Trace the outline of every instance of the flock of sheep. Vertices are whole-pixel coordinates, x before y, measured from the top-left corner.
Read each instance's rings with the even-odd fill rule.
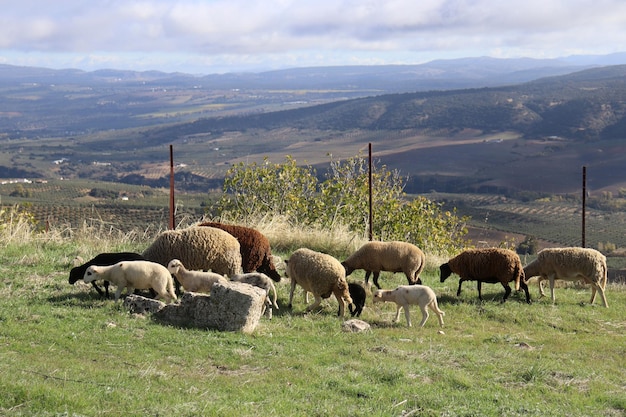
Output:
[[[70,271],[69,283],[73,284],[80,279],[92,284],[101,295],[109,297],[109,281],[116,286],[115,301],[119,299],[125,287],[128,295],[135,290],[149,290],[157,297],[169,302],[176,300],[182,286],[186,291],[209,293],[214,283],[226,280],[238,281],[263,288],[267,295],[266,307],[278,309],[275,286],[272,281],[279,282],[281,278],[274,263],[268,239],[258,231],[248,227],[212,222],[206,222],[186,229],[165,231],[141,254],[128,252],[101,254]],[[334,295],[339,305],[338,315],[343,318],[346,305],[353,316],[360,316],[367,294],[363,285],[348,282],[347,277],[355,270],[364,269],[366,287],[371,274],[377,290],[372,295],[373,302],[393,302],[398,306],[394,322],[399,320],[400,310],[404,310],[407,325],[411,326],[409,305],[418,305],[422,313],[421,327],[429,317],[428,308],[436,314],[442,327],[444,312],[439,309],[435,292],[429,287],[423,285],[420,276],[425,264],[425,255],[418,247],[407,242],[389,242],[368,242],[342,262],[330,255],[304,248],[296,250],[285,262],[285,274],[291,281],[288,307],[291,308],[295,289],[298,284],[304,291],[308,305],[308,292],[313,294],[314,302],[306,307],[306,312],[316,309],[322,300]],[[595,301],[596,293],[600,293],[604,306],[608,307],[605,292],[607,277],[606,257],[596,250],[584,248],[550,248],[540,251],[536,260],[523,267],[519,256],[511,250],[497,248],[467,249],[440,266],[440,281],[444,282],[453,272],[460,277],[457,296],[464,281],[477,281],[478,297],[482,300],[481,283],[500,283],[505,289],[503,303],[511,293],[510,283],[514,283],[515,291],[524,290],[527,303],[531,301],[526,280],[532,277],[539,277],[540,293],[544,295],[542,281],[549,280],[553,304],[555,280],[583,280],[592,286],[591,304]],[[381,271],[405,273],[409,285],[403,285],[391,290],[381,290],[378,280]],[[95,282],[104,281],[104,292]]]

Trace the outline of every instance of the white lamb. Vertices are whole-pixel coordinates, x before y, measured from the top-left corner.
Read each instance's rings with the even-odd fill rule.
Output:
[[[582,279],[592,287],[591,304],[595,302],[596,292],[599,292],[605,307],[609,307],[604,293],[607,281],[607,272],[606,257],[598,251],[591,248],[569,247],[567,248],[547,248],[540,251],[536,259],[524,268],[524,274],[527,280],[534,276],[539,276],[540,291],[544,294],[541,285],[541,280],[550,280],[551,301],[555,304],[554,283],[556,279],[571,281]]]
[[[182,262],[177,259],[173,259],[168,263],[167,270],[173,275],[174,275],[186,291],[193,292],[210,293],[214,284],[218,282],[225,282],[227,281],[225,277],[216,273],[208,271],[194,271],[186,269]]]
[[[267,293],[266,306],[262,314],[267,312],[267,317],[272,318],[272,307],[279,309],[277,302],[277,292],[271,278],[266,274],[259,272],[251,272],[249,273],[237,274],[230,277],[229,280],[248,284],[262,289]],[[273,296],[271,299],[269,294],[273,292]]]
[[[407,285],[399,286],[393,290],[377,290],[373,296],[373,302],[395,302],[397,305],[396,315],[394,321],[395,322],[399,321],[400,310],[404,309],[408,327],[412,326],[409,310],[409,305],[419,305],[422,313],[422,319],[419,327],[423,327],[429,316],[427,309],[429,308],[437,314],[440,326],[444,325],[443,317],[445,313],[439,309],[436,296],[434,292],[430,287],[416,284],[417,285]]]
[[[138,261],[124,261],[108,266],[100,266],[92,265],[88,267],[83,278],[84,282],[88,283],[99,280],[106,280],[116,285],[115,302],[119,300],[122,291],[125,287],[128,294],[132,294],[135,289],[153,289],[157,294],[157,298],[163,298],[167,303],[177,299],[176,295],[174,291],[173,280],[169,271],[163,266],[155,262],[136,260]]]

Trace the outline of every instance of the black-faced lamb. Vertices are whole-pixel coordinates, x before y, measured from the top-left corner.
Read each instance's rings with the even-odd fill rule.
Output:
[[[352,299],[352,303],[348,305],[350,312],[352,317],[360,317],[366,301],[367,293],[365,289],[362,285],[353,282],[349,282],[348,284],[350,296]]]
[[[184,229],[163,231],[142,254],[146,259],[160,264],[166,267],[171,259],[178,259],[190,270],[212,271],[222,275],[233,275],[241,272],[241,261],[240,246],[236,238],[230,234],[220,229],[209,227],[191,227]]]
[[[425,256],[422,250],[410,243],[398,241],[383,242],[377,241],[372,241],[364,244],[344,261],[342,263],[345,268],[346,276],[350,275],[355,269],[363,269],[366,271],[365,280],[367,286],[370,274],[373,274],[373,281],[375,286],[380,289],[378,279],[381,271],[386,271],[394,273],[399,272],[403,272],[406,276],[409,284],[421,284],[422,282],[419,276],[425,265]]]
[[[125,287],[128,294],[132,294],[135,289],[153,289],[157,294],[157,298],[163,298],[167,303],[177,299],[174,289],[172,276],[166,267],[157,263],[148,261],[137,260],[135,261],[124,261],[108,266],[100,266],[92,265],[87,268],[83,279],[86,283],[98,280],[106,280],[116,285],[115,302],[119,300],[122,291]]]
[[[167,266],[168,271],[174,276],[186,291],[193,292],[210,293],[214,284],[218,282],[226,282],[227,280],[224,276],[210,271],[194,271],[186,269],[183,263],[177,259],[172,259]]]
[[[569,248],[547,248],[542,250],[537,254],[537,258],[525,267],[524,271],[526,279],[536,276],[541,280],[549,280],[552,302],[555,303],[554,284],[556,279],[571,281],[582,280],[591,285],[592,292],[590,304],[594,303],[597,291],[599,292],[605,307],[609,307],[604,293],[607,281],[607,272],[606,257],[598,251],[590,248],[571,247]]]
[[[88,267],[92,265],[107,266],[115,264],[121,261],[134,260],[146,260],[141,254],[130,252],[115,252],[113,253],[102,253],[97,255],[87,262],[70,270],[69,279],[69,284],[74,285],[78,280],[82,280]],[[104,297],[109,298],[109,281],[104,281],[103,285],[104,287],[104,291],[99,287],[95,281],[91,282],[93,288],[97,291],[99,295]]]
[[[262,314],[267,311],[269,319],[272,316],[272,308],[280,309],[277,303],[277,291],[270,277],[263,273],[259,272],[251,272],[249,273],[239,274],[231,276],[230,279],[232,281],[244,283],[263,289],[267,293],[266,308],[264,308]],[[274,297],[271,297],[272,293]]]
[[[505,302],[512,290],[509,285],[510,281],[515,283],[515,290],[519,292],[520,286],[525,292],[527,304],[531,302],[529,292],[524,277],[524,272],[519,256],[511,250],[499,248],[481,248],[479,249],[469,249],[462,252],[445,263],[440,266],[440,282],[444,282],[453,272],[460,276],[459,284],[457,292],[458,297],[461,292],[461,288],[464,281],[473,280],[477,281],[478,297],[482,302],[481,285],[483,282],[488,283],[501,283],[505,290],[505,292],[502,302]]]
[[[242,268],[244,273],[254,272],[255,271],[263,273],[270,277],[274,281],[279,282],[281,278],[274,264],[269,240],[262,233],[255,229],[243,226],[227,224],[216,222],[203,222],[198,226],[204,226],[217,228],[225,231],[234,236],[239,241],[242,260]]]
[[[400,311],[403,308],[408,327],[412,326],[409,310],[409,305],[418,305],[422,313],[422,319],[419,327],[423,327],[429,316],[428,307],[437,314],[440,326],[444,325],[443,317],[445,313],[439,309],[436,296],[434,292],[430,287],[422,285],[402,285],[393,290],[377,290],[373,295],[373,302],[394,302],[397,306],[394,322],[399,321]]]
[[[289,308],[292,308],[292,302],[296,284],[300,285],[304,290],[312,293],[316,300],[306,308],[307,312],[317,308],[321,303],[322,299],[328,298],[334,293],[339,305],[339,309],[338,316],[343,317],[345,309],[345,303],[351,304],[352,300],[350,296],[348,284],[345,278],[345,269],[339,261],[330,255],[314,251],[307,248],[300,248],[294,252],[286,262],[286,274],[291,280],[289,303]]]

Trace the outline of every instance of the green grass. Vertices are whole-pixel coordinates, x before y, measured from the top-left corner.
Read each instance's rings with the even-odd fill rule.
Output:
[[[483,285],[484,303],[478,303],[475,285],[466,284],[460,298],[456,297],[456,277],[439,284],[436,269],[431,266],[422,277],[427,285],[434,287],[446,316],[442,334],[433,314],[423,328],[407,328],[403,315],[399,323],[391,323],[396,307],[391,304],[371,304],[370,297],[361,318],[372,325],[372,331],[359,334],[342,333],[334,299],[323,303],[321,311],[305,315],[303,296],[298,290],[292,311],[287,310],[288,280],[278,284],[280,308],[271,321],[263,318],[253,335],[165,327],[145,317],[132,315],[111,300],[101,300],[87,284],[68,285],[67,278],[74,255],[109,250],[138,250],[145,241],[94,242],[93,247],[83,241],[40,238],[5,244],[0,255],[0,415],[23,416],[89,415],[126,416],[164,415],[277,416],[407,416],[506,416],[587,415],[620,416],[626,415],[626,345],[625,286],[610,285],[606,293],[610,308],[588,305],[590,289],[577,287],[557,288],[555,307],[545,298],[539,300],[537,287],[531,287],[534,304],[526,305],[521,294],[514,294],[506,304],[499,304],[504,290],[498,285]],[[406,282],[402,274],[382,274],[380,284],[389,289]],[[419,323],[419,310],[411,309],[413,323]],[[360,280],[363,275],[355,273],[349,279]]]

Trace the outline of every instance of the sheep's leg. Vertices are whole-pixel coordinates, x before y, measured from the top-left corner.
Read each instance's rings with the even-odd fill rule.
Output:
[[[124,287],[122,285],[118,285],[116,290],[114,298],[114,299],[116,303],[119,299],[121,295],[121,293]]]
[[[371,274],[371,271],[366,271],[364,280],[367,287],[368,285],[369,287],[369,278]]]
[[[541,297],[544,297],[545,295],[543,281],[548,277],[540,276],[538,281],[539,285],[539,289]]]
[[[296,285],[295,279],[292,278],[291,280],[290,289],[289,301],[288,308],[292,309],[292,302]],[[305,294],[306,296],[306,292],[305,290]]]
[[[605,293],[601,285],[595,283],[591,283],[592,287],[592,294],[590,302],[590,304],[593,304],[595,300],[596,296],[596,291],[599,292],[603,302],[604,307],[608,308],[608,304],[606,298]]]
[[[445,326],[444,325],[443,317],[444,313],[444,312],[440,310],[435,300],[429,304],[430,309],[437,314],[438,320],[441,327]]]
[[[375,286],[379,289],[381,289],[380,284],[379,286],[378,280],[380,273],[380,271],[374,271],[373,274],[373,281]]]
[[[521,289],[523,289],[525,293],[526,299],[526,301],[529,305],[531,302],[530,296],[529,292],[528,285],[522,281],[521,280],[520,285]]]
[[[306,308],[307,313],[308,312],[313,310],[319,307],[321,303],[322,299],[320,295],[314,294],[314,298],[315,298],[314,302]]]
[[[403,307],[399,304],[397,304],[396,307],[396,315],[393,321],[394,323],[399,321],[400,312]]]
[[[480,301],[483,301],[482,296],[482,282],[479,280],[477,280],[477,285],[478,297]]]
[[[464,280],[462,277],[459,281],[459,283],[457,293],[457,297],[460,296],[461,292],[461,290],[462,284]]]
[[[342,294],[335,294],[335,298],[337,299],[339,306],[338,313],[338,317],[343,317],[345,313],[345,306],[346,304],[341,295]]]
[[[402,308],[404,309],[404,312],[408,327],[412,327],[412,324],[410,318],[409,304],[405,304]],[[425,321],[424,317],[422,320],[422,324],[421,322],[420,325],[421,327]],[[423,318],[424,316],[424,310],[422,310]],[[428,313],[426,311],[426,318],[428,317]]]
[[[502,283],[503,288],[504,286],[505,292],[504,296],[502,302],[502,303],[506,302],[512,290],[509,284],[507,283]]]
[[[555,295],[554,291],[555,281],[555,276],[556,275],[552,274],[548,276],[548,277],[550,285],[551,297],[552,303],[555,304]]]
[[[428,308],[426,305],[421,305],[420,303],[420,307],[422,314],[422,319],[420,323],[420,327],[423,327],[425,323],[429,317]]]

